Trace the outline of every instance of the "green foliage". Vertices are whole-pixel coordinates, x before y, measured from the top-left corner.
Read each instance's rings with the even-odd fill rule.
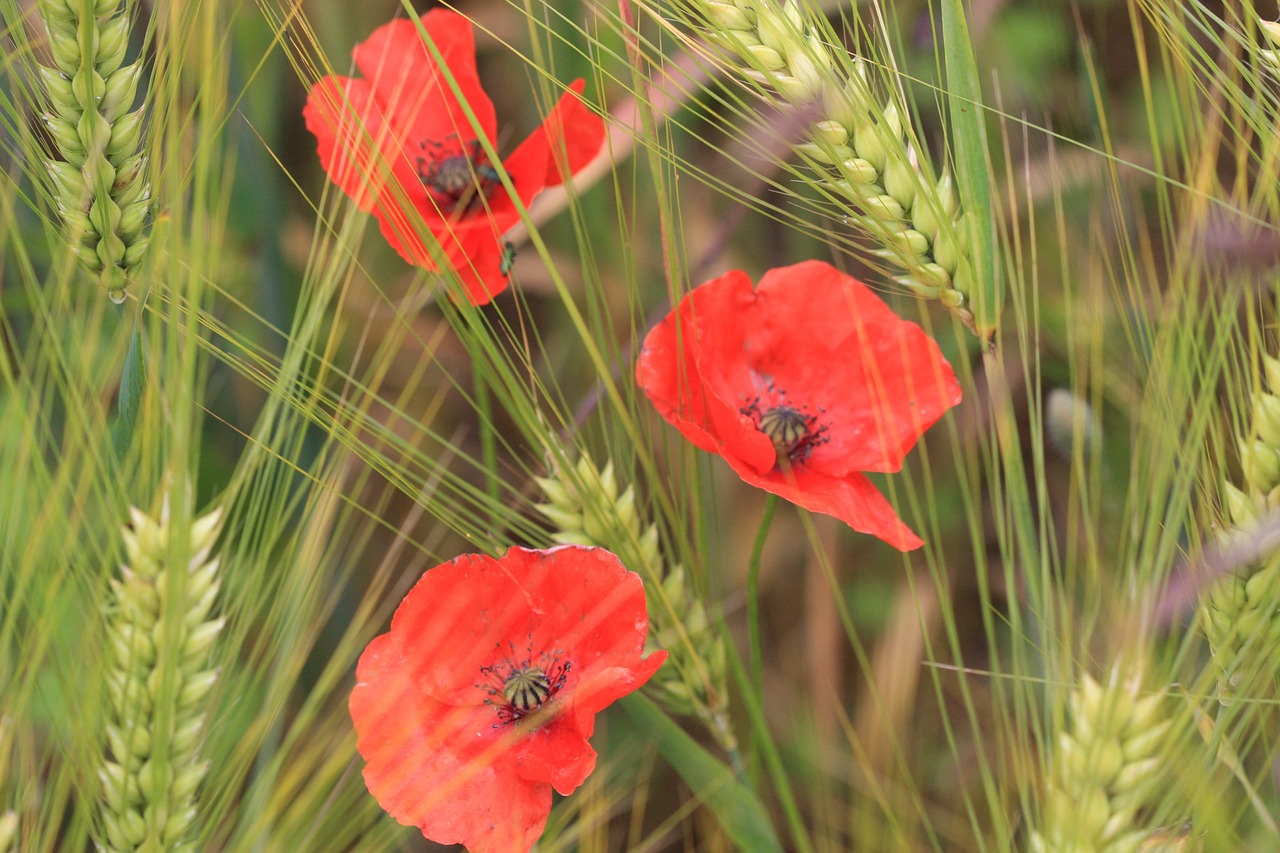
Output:
[[[504,155],[545,113],[577,73],[587,77],[587,99],[612,115],[608,162],[522,211],[523,225],[510,235],[512,288],[484,309],[453,301],[440,275],[406,267],[363,212],[325,181],[298,112],[309,84],[349,68],[348,53],[370,30],[406,11],[404,3],[139,4],[0,0],[0,852],[84,849],[130,816],[165,824],[176,815],[184,833],[165,840],[202,850],[421,850],[415,829],[399,826],[368,796],[345,703],[359,655],[424,570],[464,552],[561,542],[606,545],[645,579],[654,640],[671,658],[648,691],[601,716],[599,770],[577,794],[556,801],[544,849],[1022,850],[1028,841],[1083,835],[1177,849],[1274,849],[1274,554],[1230,560],[1232,544],[1266,536],[1274,520],[1280,202],[1274,27],[1203,6],[1102,2],[1021,9],[945,4],[671,3],[566,9],[563,4],[461,4],[479,23],[480,71],[514,136],[493,141]],[[638,343],[688,289],[728,268],[766,269],[821,256],[847,267],[934,336],[962,379],[965,403],[937,425],[900,471],[875,478],[927,545],[908,556],[782,502],[752,560],[765,499],[657,419],[631,380]],[[196,551],[192,530],[216,505],[222,514],[216,611],[181,677],[217,672],[206,696],[181,710],[200,721],[199,752],[168,753],[182,782],[165,821],[146,813],[133,782],[102,806],[104,766],[142,772],[140,728],[117,717],[142,710],[109,674],[146,656],[114,621],[132,602],[137,540],[121,536],[130,507],[154,508],[167,488],[173,532],[153,591]],[[193,649],[168,627],[152,637],[158,660]],[[1063,831],[1064,816],[1083,794],[1103,809]]]

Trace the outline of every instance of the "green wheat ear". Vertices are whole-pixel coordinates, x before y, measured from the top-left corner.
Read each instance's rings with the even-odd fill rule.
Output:
[[[1256,565],[1247,566],[1210,586],[1202,606],[1202,620],[1220,677],[1219,698],[1225,705],[1246,680],[1258,683],[1274,669],[1276,659],[1272,650],[1280,647],[1280,560],[1274,557]],[[1263,354],[1262,361],[1263,382],[1252,398],[1252,426],[1249,434],[1238,441],[1244,489],[1224,483],[1226,509],[1236,531],[1247,531],[1254,527],[1263,513],[1280,509],[1280,361]]]
[[[1030,851],[1088,851],[1114,853],[1144,849],[1144,842],[1165,832],[1151,823],[1150,808],[1160,801],[1170,778],[1162,761],[1162,749],[1175,731],[1166,692],[1145,692],[1141,667],[1114,666],[1103,684],[1085,674],[1067,702],[1068,722],[1052,739],[1038,825],[1030,836]]]
[[[1258,56],[1266,65],[1270,73],[1274,76],[1280,76],[1280,36],[1280,22],[1273,22],[1259,19],[1260,26],[1271,48],[1266,50],[1258,50]]]
[[[47,28],[54,67],[39,66],[49,107],[43,119],[64,160],[48,160],[55,203],[64,222],[72,250],[85,268],[98,275],[114,302],[122,302],[131,271],[143,260],[150,242],[147,227],[151,206],[146,154],[142,147],[143,107],[132,111],[143,70],[142,62],[124,63],[132,16],[123,0],[37,0],[37,6]]]
[[[175,540],[166,499],[158,518],[131,509],[132,528],[122,532],[128,561],[111,587],[109,645],[113,664],[107,676],[110,711],[107,738],[109,756],[99,774],[102,792],[100,848],[107,851],[194,850],[193,832],[197,815],[196,793],[209,765],[198,757],[206,718],[205,702],[219,673],[206,665],[225,620],[210,617],[219,588],[218,561],[209,557],[221,523],[220,510],[193,521],[186,536]],[[185,543],[183,555],[174,555],[177,543]]]
[[[611,462],[600,470],[584,455],[574,467],[558,470],[555,477],[536,479],[549,502],[537,505],[537,510],[559,529],[552,537],[557,543],[599,546],[614,552],[626,567],[640,574],[646,581],[649,615],[652,625],[650,647],[667,649],[670,661],[656,672],[644,689],[671,712],[694,716],[701,720],[723,748],[734,753],[738,745],[727,718],[727,661],[725,644],[701,601],[687,583],[682,566],[668,567],[660,557],[658,527],[643,522],[636,507],[636,495],[632,485],[620,492]]]
[[[809,128],[810,141],[797,146],[797,152],[814,167],[819,186],[842,204],[845,218],[880,242],[876,254],[905,270],[896,280],[919,295],[939,299],[973,329],[975,320],[968,306],[974,272],[965,236],[967,228],[952,177],[945,174],[935,181],[925,169],[920,152],[910,143],[909,114],[893,101],[877,100],[865,60],[840,56],[794,0],[759,2],[755,0],[686,0],[706,37],[737,61],[741,76],[768,87],[782,100],[797,107],[820,102],[824,114]]]

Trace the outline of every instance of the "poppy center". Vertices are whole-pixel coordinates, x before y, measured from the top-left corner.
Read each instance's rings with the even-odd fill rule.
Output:
[[[572,662],[560,660],[561,651],[539,654],[536,663],[530,655],[518,660],[511,655],[496,664],[480,667],[486,682],[474,685],[486,693],[485,704],[495,707],[499,721],[495,726],[518,723],[524,718],[534,714],[550,704],[566,683]]]
[[[458,140],[456,135],[451,135],[443,141],[427,140],[418,144],[422,153],[415,160],[416,175],[442,210],[464,212],[483,200],[488,199],[501,181],[497,171],[488,163],[479,139],[463,143]]]
[[[785,457],[789,458],[810,433],[810,419],[795,408],[787,405],[779,405],[765,411],[758,419],[758,427],[772,442],[780,460]]]
[[[758,430],[768,437],[774,446],[778,468],[786,468],[803,462],[816,446],[826,442],[827,425],[819,423],[819,417],[785,401],[785,393],[776,391],[770,386],[771,395],[777,398],[771,404],[758,396],[740,409],[741,413],[751,417]]]
[[[535,665],[527,668],[514,671],[504,679],[503,694],[509,707],[522,714],[530,713],[540,707],[551,697],[552,683],[543,670]]]

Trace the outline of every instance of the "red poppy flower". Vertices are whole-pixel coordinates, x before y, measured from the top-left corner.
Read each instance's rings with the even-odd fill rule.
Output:
[[[921,434],[962,398],[959,384],[936,344],[916,325],[899,319],[866,285],[822,262],[811,261],[767,272],[756,289],[742,271],[732,271],[691,291],[665,320],[649,332],[637,364],[637,380],[662,416],[699,448],[722,455],[740,478],[810,510],[835,516],[859,531],[870,533],[905,551],[922,544],[862,472],[896,472]]]
[[[545,551],[512,548],[500,558],[468,554],[428,571],[404,599],[393,618],[390,632],[374,639],[361,656],[350,704],[367,786],[385,810],[402,823],[419,826],[427,838],[442,843],[462,843],[472,851],[526,851],[540,836],[551,806],[553,788],[566,796],[579,786],[595,767],[596,754],[589,744],[597,712],[641,686],[667,657],[663,650],[642,658],[647,632],[645,599],[639,576],[626,570],[612,553],[596,548],[564,546]]]
[[[434,9],[420,19],[442,62],[437,62],[412,20],[399,19],[381,27],[353,50],[354,61],[364,78],[328,76],[311,88],[304,111],[307,128],[317,137],[321,164],[331,179],[362,208],[375,215],[388,242],[411,264],[434,270],[440,257],[457,273],[472,303],[483,304],[507,287],[507,257],[502,235],[519,221],[519,214],[495,167],[487,160],[480,136],[494,145],[497,139],[494,106],[478,82],[472,26],[468,19],[450,10]],[[584,81],[577,80],[544,122],[501,163],[520,201],[526,205],[546,187],[559,185],[566,175],[580,170],[600,151],[604,138],[604,122],[580,100]],[[433,239],[423,240],[422,224]],[[454,93],[449,81],[456,84],[461,100]]]

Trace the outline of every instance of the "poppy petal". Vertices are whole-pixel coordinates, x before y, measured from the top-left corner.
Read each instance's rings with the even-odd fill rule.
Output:
[[[750,278],[740,271],[732,271],[690,292],[667,318],[652,329],[644,342],[637,364],[637,381],[662,414],[699,448],[711,452],[736,455],[762,472],[772,468],[777,457],[771,442],[739,411],[749,398],[750,383],[744,366],[739,366],[736,376],[726,377],[723,370],[733,370],[732,364],[719,367],[715,361],[703,358],[704,347],[734,349],[722,336],[735,336],[740,329],[732,322],[716,323],[718,317],[740,317],[745,305],[754,300]]]
[[[823,262],[810,261],[766,272],[757,289],[760,299],[748,349],[750,362],[768,364],[778,385],[791,389],[803,389],[804,396],[821,401],[827,421],[839,427],[831,429],[811,457],[812,465],[836,477],[852,471],[897,471],[920,436],[962,397],[959,383],[934,342],[918,325],[901,319],[869,287]],[[797,346],[796,328],[802,328],[808,345]]]
[[[695,328],[682,306],[650,330],[643,343],[636,365],[636,384],[643,389],[661,416],[675,426],[692,443],[701,450],[718,454],[720,445],[712,431],[709,417],[706,413],[707,393],[697,374]]]
[[[574,81],[547,116],[541,126],[532,133],[504,160],[504,164],[513,175],[539,171],[538,191],[545,187],[560,185],[564,179],[564,166],[572,174],[582,169],[599,154],[605,139],[605,128],[602,118],[582,100],[581,95],[586,83],[580,79]],[[534,195],[518,187],[522,199]]]
[[[473,305],[485,305],[508,287],[509,281],[503,271],[503,248],[498,238],[492,236],[488,239],[468,241],[473,247],[462,252],[460,258],[455,262],[454,269],[464,293]]]
[[[401,603],[392,620],[391,633],[412,638],[413,658],[406,663],[417,683],[435,699],[453,705],[479,702],[474,689],[480,670],[506,653],[505,641],[513,637],[524,639],[538,619],[536,613],[514,579],[499,567],[494,557],[467,554],[425,573]]]
[[[370,211],[388,178],[387,151],[395,149],[396,143],[372,95],[371,86],[363,80],[331,76],[323,79],[310,90],[303,112],[306,128],[317,137],[319,157],[322,167],[331,180],[363,210]]]
[[[668,657],[665,649],[653,652],[634,666],[626,667],[613,667],[593,672],[579,681],[574,695],[577,711],[581,718],[580,728],[586,738],[592,734],[591,724],[595,714],[607,707],[617,700],[643,686]]]
[[[555,645],[576,649],[574,668],[578,678],[585,678],[606,663],[639,664],[643,653],[647,622],[644,591],[639,576],[625,569],[616,556],[604,549],[579,546],[562,546],[545,551],[512,548],[505,556],[506,564],[527,578],[531,606],[538,614],[538,624],[532,639],[535,645]]]
[[[304,112],[308,128],[317,136],[321,165],[340,188],[379,220],[381,233],[406,262],[433,271],[445,265],[456,273],[463,294],[475,304],[484,304],[508,287],[503,261],[503,235],[520,220],[518,208],[528,205],[547,185],[563,181],[556,159],[563,149],[566,168],[577,171],[595,156],[605,139],[603,122],[580,98],[584,83],[577,80],[544,122],[504,163],[509,184],[500,182],[480,140],[492,145],[497,139],[494,105],[481,87],[476,69],[474,30],[469,19],[448,9],[428,11],[418,22],[400,19],[379,28],[353,51],[364,80],[329,76],[313,87]],[[468,166],[476,187],[470,194],[459,180],[462,167]],[[508,194],[507,184],[519,198],[521,206]]]
[[[419,216],[411,213],[402,205],[381,206],[377,208],[380,230],[387,242],[409,264],[431,270],[440,268],[433,254],[433,244],[438,243],[438,251],[446,264],[456,275],[471,303],[477,305],[486,304],[507,288],[509,283],[502,271],[503,246],[499,229],[503,224],[502,219],[468,218],[451,226],[445,225],[418,225]]]
[[[467,18],[450,10],[434,9],[422,16],[421,22],[429,38],[441,55],[443,65],[437,63],[424,41],[416,23],[410,20],[398,19],[380,27],[354,49],[353,54],[357,67],[372,86],[382,108],[392,119],[398,135],[407,140],[442,142],[453,135],[465,140],[477,138],[477,134],[447,79],[451,76],[465,102],[469,106],[486,138],[495,139],[496,121],[493,104],[481,86],[476,68],[473,26]]]
[[[616,557],[600,549],[566,546],[545,552],[513,548],[500,558],[468,554],[428,571],[409,592],[393,617],[390,632],[371,641],[361,658],[349,704],[369,790],[396,820],[419,826],[427,838],[444,843],[462,843],[473,851],[526,851],[542,832],[551,804],[552,787],[567,795],[579,786],[595,767],[596,753],[587,741],[605,696],[619,697],[641,685],[665,657],[665,652],[643,657],[648,620],[638,576],[626,571]],[[514,675],[536,667],[547,676],[545,695],[533,707],[515,708],[506,688]]]
[[[569,795],[581,785],[595,768],[598,755],[574,723],[564,716],[542,727],[512,748],[512,756],[518,776],[524,780],[549,784],[562,795]]]
[[[574,81],[549,114],[543,124],[552,154],[550,166],[546,178],[546,186],[559,186],[568,175],[575,174],[593,161],[603,148],[606,134],[603,120],[581,97],[585,84],[582,78]]]
[[[358,735],[358,746],[366,762],[364,777],[370,791],[389,814],[403,824],[419,826],[431,839],[444,843],[463,843],[474,851],[527,849],[542,832],[551,799],[550,786],[516,783],[500,761],[500,746],[493,737],[475,737],[492,731],[493,712],[487,706],[449,706],[419,691],[405,664],[405,652],[390,634],[374,640],[361,658],[349,706]]]
[[[662,415],[699,448],[721,454],[742,479],[809,509],[836,517],[905,551],[922,544],[862,472],[900,470],[905,456],[923,432],[961,399],[960,385],[936,344],[916,325],[900,319],[867,286],[823,262],[811,261],[769,271],[755,288],[744,273],[733,271],[694,288],[647,337],[636,366],[637,381]]]
[[[799,469],[788,474],[778,471],[762,475],[732,457],[726,457],[726,461],[744,481],[773,493],[786,500],[810,511],[835,517],[859,532],[872,535],[902,551],[914,550],[924,543],[899,517],[893,507],[867,477],[855,472],[837,477],[811,470]]]

